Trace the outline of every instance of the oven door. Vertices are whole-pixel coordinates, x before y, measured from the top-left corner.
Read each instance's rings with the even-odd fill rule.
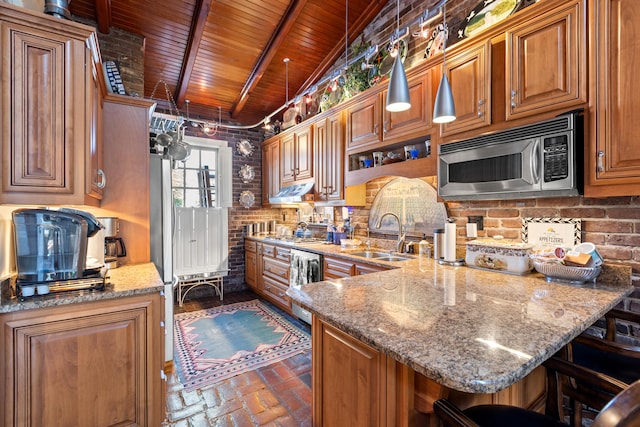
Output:
[[[502,196],[509,193],[516,193],[537,191],[541,190],[541,137],[533,137],[473,148],[463,149],[440,154],[438,168],[438,193],[442,198],[459,199],[490,198],[491,195]]]

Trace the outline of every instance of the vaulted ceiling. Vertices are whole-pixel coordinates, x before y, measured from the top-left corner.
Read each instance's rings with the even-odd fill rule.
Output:
[[[180,109],[184,113],[184,100],[190,100],[189,109],[192,114],[217,120],[220,106],[223,120],[231,120],[246,125],[258,123],[285,103],[286,83],[285,58],[291,58],[288,67],[289,99],[310,86],[327,72],[345,50],[345,19],[348,15],[349,45],[383,8],[388,0],[96,0],[74,0],[69,3],[72,14],[96,21],[100,32],[106,33],[113,27],[145,36],[144,96],[149,97],[160,78],[167,82]],[[348,14],[344,9],[348,3]]]

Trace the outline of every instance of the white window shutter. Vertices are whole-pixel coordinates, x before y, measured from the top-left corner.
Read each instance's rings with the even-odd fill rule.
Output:
[[[233,206],[232,181],[232,149],[229,147],[219,147],[219,180],[218,178],[219,189],[218,198],[219,196],[219,206],[223,208],[229,208]]]

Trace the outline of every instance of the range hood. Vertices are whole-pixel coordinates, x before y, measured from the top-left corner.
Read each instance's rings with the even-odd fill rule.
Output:
[[[293,185],[281,188],[277,194],[269,198],[269,202],[273,205],[292,204],[313,201],[313,198],[309,199],[304,197],[312,190],[314,183],[312,182],[307,182]]]

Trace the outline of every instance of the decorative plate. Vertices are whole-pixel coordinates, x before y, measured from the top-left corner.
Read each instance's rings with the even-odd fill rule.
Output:
[[[427,43],[424,57],[425,59],[430,58],[441,52],[444,45],[444,41],[448,36],[448,25],[445,29],[445,24],[438,24],[434,29]]]
[[[389,52],[393,47],[390,42],[386,46],[379,50],[378,54],[373,58],[372,63],[373,67],[370,68],[369,79],[370,86],[373,86],[386,78],[388,78],[393,67],[395,57],[391,56]],[[405,39],[401,39],[399,43],[400,45],[400,51],[402,62],[406,60],[408,49],[407,41]]]
[[[239,175],[243,182],[244,183],[248,183],[252,181],[254,179],[255,175],[255,171],[253,167],[250,165],[246,164],[241,167],[241,168],[239,172]]]
[[[254,194],[250,191],[243,191],[240,196],[239,201],[242,206],[248,209],[249,208],[254,205],[255,199],[255,198]]]
[[[466,16],[466,23],[461,35],[464,37],[469,37],[480,31],[497,23],[509,16],[516,10],[521,0],[483,0]]]
[[[251,144],[249,140],[245,139],[243,139],[236,144],[236,146],[238,153],[244,157],[247,157],[251,156],[254,150],[254,146]]]

